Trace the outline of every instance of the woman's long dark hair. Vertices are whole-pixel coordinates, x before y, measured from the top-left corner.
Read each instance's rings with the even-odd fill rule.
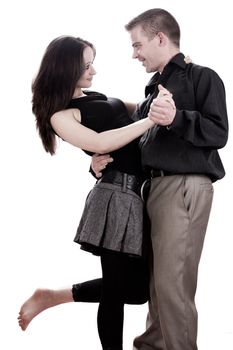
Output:
[[[48,46],[42,59],[39,71],[32,85],[32,110],[36,118],[36,125],[44,147],[46,151],[53,155],[55,152],[56,136],[51,126],[50,121],[51,116],[56,112],[65,109],[72,98],[78,81],[84,72],[83,51],[88,46],[92,48],[95,54],[94,46],[91,43],[80,38],[76,38],[71,36],[62,36],[53,40]]]

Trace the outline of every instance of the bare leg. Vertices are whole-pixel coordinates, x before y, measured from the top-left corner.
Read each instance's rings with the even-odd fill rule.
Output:
[[[24,332],[33,318],[43,311],[49,308],[57,305],[74,301],[72,293],[72,288],[68,289],[53,290],[47,289],[37,289],[29,299],[22,305],[19,313],[18,320],[19,325]]]

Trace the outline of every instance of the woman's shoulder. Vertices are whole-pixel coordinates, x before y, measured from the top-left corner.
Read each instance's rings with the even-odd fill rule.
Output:
[[[73,115],[73,110],[71,109],[63,109],[65,110],[61,110],[54,113],[51,117],[51,119],[56,119],[62,117],[69,117]]]
[[[51,116],[50,121],[52,125],[57,123],[57,121],[61,121],[65,119],[65,120],[69,119],[73,119],[73,117],[76,121],[80,122],[81,119],[80,110],[76,108],[77,109],[69,108],[71,109],[67,109],[56,112]]]

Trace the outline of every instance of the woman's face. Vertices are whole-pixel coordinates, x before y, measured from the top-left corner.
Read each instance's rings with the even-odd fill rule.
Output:
[[[94,57],[94,53],[91,47],[89,47],[89,46],[85,48],[83,54],[83,59],[85,70],[84,72],[78,81],[77,86],[77,88],[89,88],[92,84],[93,75],[97,74],[93,66]]]

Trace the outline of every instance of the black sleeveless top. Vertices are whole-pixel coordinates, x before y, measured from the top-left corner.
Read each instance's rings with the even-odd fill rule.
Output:
[[[80,110],[81,114],[81,124],[99,133],[105,131],[122,127],[127,125],[133,123],[128,114],[128,112],[124,104],[121,100],[114,98],[108,98],[103,94],[90,91],[83,91],[88,96],[72,99],[67,108],[76,108]],[[141,177],[143,176],[141,162],[141,156],[138,144],[139,139],[136,139],[120,149],[115,151],[111,152],[111,156],[113,157],[114,161],[108,164],[107,169],[112,169]],[[94,155],[91,152],[84,150],[89,155]]]

